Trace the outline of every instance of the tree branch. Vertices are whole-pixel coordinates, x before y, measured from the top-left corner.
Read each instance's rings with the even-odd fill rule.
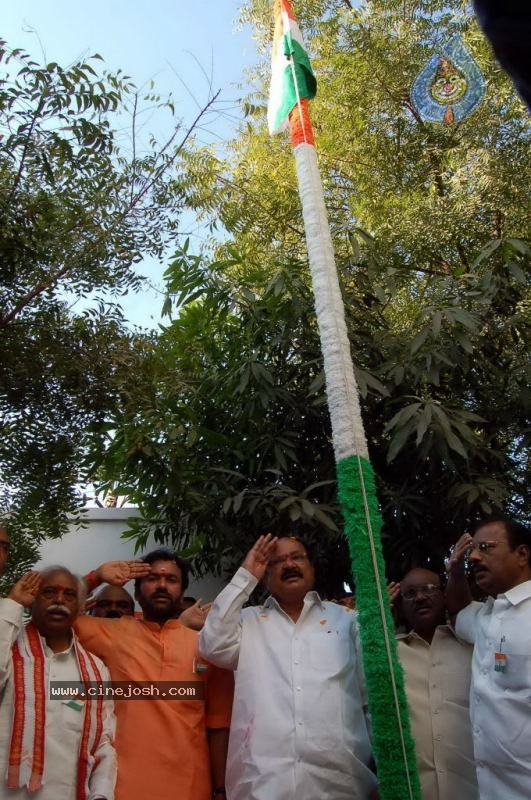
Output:
[[[74,268],[86,258],[91,249],[95,245],[103,243],[109,234],[108,230],[105,230],[78,253],[77,257],[50,276],[49,280],[42,281],[20,298],[9,311],[0,318],[0,329],[5,329],[10,325],[20,312],[46,291],[57,286],[60,280],[67,276]],[[123,222],[140,201],[168,169],[172,166],[200,120],[213,104],[219,95],[219,90],[199,112],[186,132],[171,158],[160,166],[136,194],[131,197],[127,205],[121,213],[116,216],[116,222]],[[175,140],[180,129],[177,126],[173,133],[156,156],[160,157],[165,153]]]

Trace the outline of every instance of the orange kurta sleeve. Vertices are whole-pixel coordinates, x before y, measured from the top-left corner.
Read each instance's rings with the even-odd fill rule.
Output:
[[[81,643],[85,648],[99,657],[108,665],[109,656],[112,651],[114,636],[118,635],[119,620],[113,619],[96,618],[88,615],[80,615],[76,620],[74,624],[74,629]]]

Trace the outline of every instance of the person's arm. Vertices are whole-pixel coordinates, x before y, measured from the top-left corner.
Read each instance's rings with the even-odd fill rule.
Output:
[[[22,628],[24,608],[28,608],[32,605],[41,582],[41,578],[38,572],[33,571],[24,575],[13,587],[6,598],[0,600],[0,691],[2,690],[9,676],[11,660],[11,648]]]
[[[87,591],[90,595],[101,583],[107,583],[112,585],[123,586],[130,580],[142,577],[148,574],[151,569],[150,565],[140,560],[132,560],[128,561],[114,561],[106,562],[90,572],[83,578]]]
[[[114,702],[106,698],[103,702],[102,734],[95,755],[95,763],[89,781],[89,791],[88,800],[113,800],[117,769],[116,760],[116,754],[113,743],[115,734],[116,722],[114,711]],[[101,668],[103,681],[110,681],[110,675],[106,668]]]
[[[220,729],[212,729],[208,730],[208,741],[210,757],[213,791],[213,800],[225,800],[225,778],[229,731],[228,727]]]
[[[88,650],[96,655],[106,663],[108,661],[114,645],[115,637],[119,637],[121,629],[120,620],[114,619],[99,618],[87,615],[81,614],[75,620],[73,627],[82,645]]]
[[[263,578],[271,555],[276,547],[277,539],[268,534],[259,538],[247,555],[241,567],[236,573],[230,583],[218,596],[213,604],[199,637],[199,648],[202,655],[217,666],[233,670],[237,668],[241,636],[241,610],[259,581]]]
[[[450,617],[454,620],[458,613],[472,602],[473,598],[465,571],[465,559],[466,553],[473,541],[472,537],[468,534],[464,534],[458,541],[455,546],[446,567],[448,575],[445,598],[446,602],[446,606]]]

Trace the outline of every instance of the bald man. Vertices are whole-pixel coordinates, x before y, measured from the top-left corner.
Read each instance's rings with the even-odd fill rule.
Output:
[[[94,604],[91,612],[93,617],[106,618],[119,618],[123,616],[134,616],[134,599],[125,589],[119,586],[105,585],[94,598]]]

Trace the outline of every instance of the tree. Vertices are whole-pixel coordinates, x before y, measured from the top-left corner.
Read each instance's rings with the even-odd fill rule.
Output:
[[[528,137],[526,112],[470,15],[456,2],[396,3],[376,0],[352,11],[346,3],[307,1],[294,8],[310,37],[320,90],[313,110],[355,365],[365,399],[364,418],[378,480],[390,572],[397,577],[410,565],[428,560],[439,566],[448,547],[474,518],[499,508],[529,519],[529,329],[530,325],[529,250],[523,239],[527,230]],[[269,527],[321,534],[334,561],[339,561],[333,472],[316,334],[309,293],[299,207],[291,155],[283,139],[270,140],[264,130],[266,65],[260,65],[255,94],[246,99],[247,122],[224,162],[205,149],[186,154],[186,201],[228,235],[212,242],[201,258],[180,252],[168,275],[179,315],[161,338],[159,377],[148,415],[134,415],[134,407],[123,407],[103,473],[123,481],[145,506],[146,517],[132,533],[137,536],[151,527],[180,546],[203,544],[202,563],[218,563],[220,554],[238,557],[252,535]],[[408,100],[412,79],[441,41],[460,31],[485,73],[489,88],[486,102],[470,119],[452,127],[425,124]],[[269,35],[270,3],[252,1],[247,17]],[[162,377],[173,368],[172,381]]]
[[[97,450],[108,429],[108,417],[134,378],[135,365],[150,337],[128,331],[113,297],[139,288],[143,281],[134,268],[147,254],[161,259],[167,246],[177,235],[182,199],[175,182],[179,154],[195,125],[187,129],[173,120],[167,140],[162,146],[153,137],[147,146],[139,133],[141,109],[146,102],[175,115],[171,100],[162,103],[154,93],[143,99],[125,74],[96,73],[98,55],[64,69],[56,63],[40,65],[23,52],[0,42],[0,233],[0,464],[4,506],[10,510],[10,526],[28,531],[37,539],[64,531],[68,514],[79,510],[80,500],[75,485],[84,479],[83,461],[88,449]],[[92,301],[87,309],[77,314],[69,307],[80,299]],[[128,119],[130,138],[117,133]],[[211,97],[198,119],[216,99]]]

